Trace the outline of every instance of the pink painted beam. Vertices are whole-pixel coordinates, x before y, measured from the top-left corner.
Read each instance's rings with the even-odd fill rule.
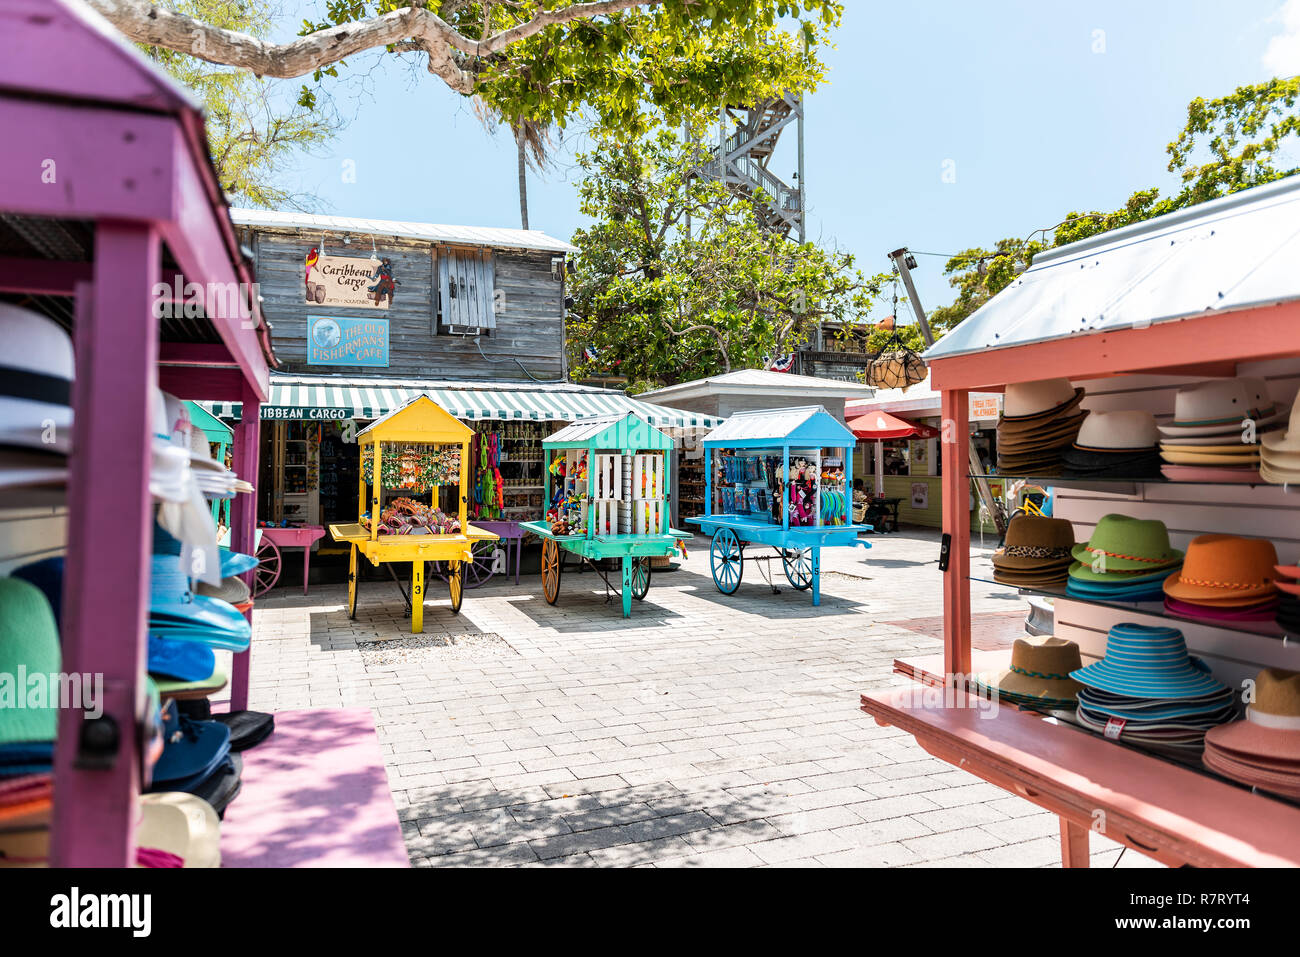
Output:
[[[89,770],[75,766],[84,714],[71,709],[60,711],[55,759],[55,795],[51,864],[66,867],[124,867],[133,859],[135,800],[141,776],[137,728],[143,700],[152,516],[148,485],[152,406],[151,395],[157,352],[158,326],[151,307],[151,290],[159,275],[160,237],[151,226],[138,224],[100,223],[96,229],[94,286],[80,286],[75,337],[77,374],[74,385],[75,445],[70,465],[68,538],[63,606],[63,670],[103,675],[105,715],[115,722],[121,739],[111,769]]]
[[[932,387],[938,390],[958,389],[979,390],[1002,387],[1007,383],[1065,376],[1074,380],[1142,372],[1172,374],[1205,367],[1208,357],[1230,357],[1241,362],[1293,355],[1300,350],[1300,302],[1206,315],[1184,320],[1158,323],[1146,328],[1079,336],[934,360],[930,365]]]
[[[235,426],[232,442],[232,469],[242,478],[257,486],[260,437],[260,400],[249,383],[245,383],[242,397],[243,409],[240,423]],[[231,507],[231,545],[234,551],[255,554],[257,497],[255,493],[236,495]],[[234,711],[248,709],[251,650],[234,655],[230,687],[230,709]],[[252,588],[255,570],[244,576],[246,583]],[[250,610],[246,615],[251,625],[254,611]]]
[[[176,208],[173,186],[178,145],[183,141],[175,119],[150,114],[20,99],[0,94],[0,130],[10,131],[0,152],[0,208],[9,213],[80,219],[167,220],[174,218]]]
[[[0,259],[0,292],[15,292],[39,295],[73,296],[77,284],[90,281],[93,273],[91,262],[64,262],[41,259],[7,257]]]
[[[944,654],[946,675],[971,673],[971,614],[969,577],[970,569],[970,517],[968,506],[970,492],[968,440],[968,393],[964,391],[944,391],[942,395],[941,453],[942,457],[942,530],[950,536],[949,563],[943,576],[944,614]]]
[[[222,369],[207,367],[193,367],[161,365],[158,374],[160,388],[178,397],[200,401],[239,401],[243,394],[243,380],[240,370],[234,368]]]

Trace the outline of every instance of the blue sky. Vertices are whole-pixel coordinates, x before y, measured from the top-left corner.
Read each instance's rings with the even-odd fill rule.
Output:
[[[980,4],[950,0],[901,4],[849,0],[835,49],[826,51],[830,81],[809,97],[805,135],[810,238],[854,253],[864,271],[885,271],[885,252],[903,244],[920,251],[945,253],[1054,225],[1070,209],[1115,209],[1137,188],[1174,186],[1164,149],[1183,126],[1187,102],[1198,96],[1213,97],[1272,75],[1300,74],[1300,0],[1136,0],[1074,4],[996,0]],[[468,105],[425,71],[370,55],[351,64],[363,78],[343,104],[350,121],[327,155],[302,159],[295,173],[296,187],[319,195],[323,213],[470,225],[519,226],[514,147],[508,133],[486,131]],[[573,134],[557,147],[553,167],[541,174],[529,173],[531,226],[566,239],[580,223],[572,156],[583,140]],[[927,310],[952,301],[940,258],[922,256],[916,277]],[[792,133],[773,160],[773,169],[788,181],[795,168]],[[356,183],[342,182],[343,161],[355,161]]]

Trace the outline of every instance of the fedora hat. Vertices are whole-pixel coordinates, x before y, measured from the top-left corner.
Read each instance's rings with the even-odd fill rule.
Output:
[[[1070,551],[1074,544],[1073,526],[1068,520],[1028,515],[1021,515],[1012,519],[1007,529],[1004,547],[996,552],[992,558],[993,564],[1004,569],[1032,571],[1046,566],[1055,567],[1063,564],[1068,567],[1071,558]]]
[[[1055,417],[1076,406],[1083,398],[1084,390],[1072,386],[1067,378],[1051,379],[1008,384],[1005,390],[1003,406],[1003,419],[1011,421],[1033,420],[1042,417]]]
[[[1126,697],[1170,699],[1194,698],[1221,692],[1228,687],[1193,664],[1188,654],[1183,633],[1175,628],[1146,626],[1133,623],[1120,623],[1109,629],[1105,658],[1071,673],[1072,677],[1083,685]]]
[[[1092,411],[1082,424],[1075,442],[1076,447],[1085,449],[1111,451],[1122,450],[1149,450],[1155,447],[1159,440],[1159,433],[1153,414],[1140,410],[1124,410],[1110,412]]]
[[[34,745],[43,754],[46,746],[55,741],[58,701],[46,701],[38,707],[25,699],[25,687],[18,687],[20,669],[30,675],[56,676],[61,670],[61,655],[57,628],[49,602],[36,586],[22,579],[7,577],[0,579],[0,676],[7,676],[22,699],[10,707],[0,707],[0,746],[16,746],[1,761],[9,765],[9,770],[0,767],[0,775],[14,773],[14,768],[43,762],[48,765],[48,759],[32,761],[25,745]]]
[[[1206,600],[1228,604],[1238,604],[1275,593],[1277,556],[1275,546],[1269,540],[1221,534],[1209,534],[1196,537],[1189,543],[1182,567],[1167,578],[1164,585],[1164,594],[1177,600],[1198,603]]]
[[[1280,452],[1300,453],[1300,395],[1297,395],[1290,412],[1289,425],[1284,431],[1280,430],[1267,433],[1261,437],[1261,443],[1266,450]]]
[[[1252,409],[1252,416],[1256,421],[1257,425],[1269,425],[1277,421],[1285,411],[1283,406],[1273,400],[1266,380],[1262,377],[1238,376],[1239,380],[1245,389]]]
[[[9,303],[0,303],[0,341],[5,342],[5,358],[0,361],[0,445],[15,446],[66,455],[71,449],[73,417],[71,402],[71,388],[74,375],[74,348],[68,333],[53,320],[37,312]]]
[[[1154,571],[1161,568],[1166,568],[1183,560],[1183,553],[1171,547],[1167,529],[1163,522],[1153,519],[1145,520],[1115,513],[1102,516],[1088,541],[1075,546],[1071,554],[1082,564],[1091,566],[1096,562],[1104,572],[1117,571]]]
[[[1206,740],[1217,749],[1247,758],[1258,756],[1298,763],[1296,783],[1300,786],[1300,672],[1266,668],[1255,677],[1254,700],[1247,705],[1245,719],[1215,729]]]
[[[220,824],[215,810],[203,799],[192,794],[181,792],[156,792],[142,795],[140,799],[140,817],[136,833],[136,844],[141,848],[164,851],[182,858],[185,868],[215,868],[220,866]]]
[[[1010,668],[979,673],[975,678],[978,684],[992,691],[1020,698],[1061,702],[1072,701],[1083,687],[1069,675],[1082,666],[1079,647],[1075,642],[1049,635],[1016,638],[1013,644]]]
[[[1258,386],[1239,378],[1227,378],[1206,381],[1181,388],[1176,394],[1174,418],[1171,423],[1159,425],[1160,432],[1168,437],[1223,435],[1244,432],[1247,420],[1253,422],[1256,428],[1276,420],[1278,413],[1270,408],[1267,416],[1260,418],[1260,410],[1256,408],[1259,393]]]

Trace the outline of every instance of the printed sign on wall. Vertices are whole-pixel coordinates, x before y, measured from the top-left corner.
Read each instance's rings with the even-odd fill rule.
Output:
[[[316,247],[311,247],[305,258],[305,301],[310,304],[352,307],[386,308],[391,307],[398,282],[393,277],[391,260],[386,257],[357,258],[321,255]]]
[[[307,316],[308,346],[307,363],[313,365],[364,366],[386,368],[389,364],[389,321],[385,318],[366,319],[324,316]]]

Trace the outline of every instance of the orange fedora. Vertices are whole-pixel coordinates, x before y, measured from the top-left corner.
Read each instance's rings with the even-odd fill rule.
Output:
[[[1182,568],[1165,579],[1163,587],[1165,594],[1175,599],[1193,602],[1208,601],[1224,604],[1234,604],[1276,593],[1276,549],[1269,540],[1221,534],[1200,535],[1189,543]]]

